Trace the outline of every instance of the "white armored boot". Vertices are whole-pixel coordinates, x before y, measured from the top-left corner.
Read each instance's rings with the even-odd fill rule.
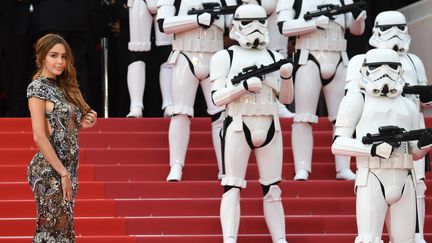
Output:
[[[312,128],[310,124],[305,122],[295,122],[292,126],[292,139],[293,153],[295,164],[295,170],[296,174],[295,175],[294,180],[304,180],[302,181],[308,180],[311,169],[312,151],[313,145]]]
[[[276,185],[272,185],[269,190],[267,194],[263,197],[263,204],[264,214],[265,220],[270,232],[272,239],[273,243],[287,243],[285,233],[285,220],[284,211],[281,198],[281,192],[280,188]]]
[[[172,116],[169,129],[169,138],[170,160],[170,172],[167,178],[167,181],[181,181],[182,175],[182,170],[184,166],[185,157],[190,135],[190,118],[186,115],[181,114]]]
[[[129,65],[128,70],[127,77],[127,81],[130,98],[131,103],[130,106],[130,111],[127,115],[127,117],[139,118],[143,116],[143,97],[145,85],[145,63],[141,61],[136,61]]]
[[[167,181],[181,181],[182,175],[182,171],[183,167],[181,163],[179,162],[175,162],[177,163],[173,163],[170,167],[170,171],[167,177]]]
[[[335,155],[336,171],[336,179],[339,180],[354,180],[356,179],[356,175],[351,171],[350,166],[350,157],[346,156]]]
[[[223,237],[223,243],[236,243],[237,241],[238,230],[240,221],[240,188],[232,188],[223,194],[220,209],[220,217],[222,229]]]

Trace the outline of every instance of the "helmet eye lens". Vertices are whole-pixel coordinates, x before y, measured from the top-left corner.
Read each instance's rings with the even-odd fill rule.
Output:
[[[382,65],[376,64],[369,64],[368,67],[369,72],[370,71],[373,71]]]
[[[243,20],[242,22],[241,20],[241,24],[244,26],[248,25],[253,22],[249,20]]]
[[[399,66],[396,64],[389,64],[389,67],[394,70],[397,70]]]
[[[380,26],[380,30],[382,31],[386,31],[390,29],[392,26]]]
[[[381,31],[383,32],[388,30],[394,27],[395,27],[402,31],[405,31],[406,27],[406,25],[404,24],[398,24],[394,25],[384,25],[378,26],[380,30]]]
[[[265,24],[266,22],[266,20],[260,20],[258,21],[262,24]]]
[[[397,28],[402,31],[404,31],[406,27],[405,25],[398,25]]]
[[[398,70],[399,66],[399,64],[395,63],[385,63],[381,64],[368,64],[367,67],[369,71],[373,71],[380,67],[384,64],[388,65],[391,69],[396,70]]]

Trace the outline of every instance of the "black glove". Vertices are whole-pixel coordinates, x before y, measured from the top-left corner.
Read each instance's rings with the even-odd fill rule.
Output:
[[[215,16],[209,13],[204,13],[197,15],[197,21],[200,26],[205,29],[209,28],[213,23],[215,19]],[[204,23],[204,22],[207,17],[206,15],[209,15],[210,17],[210,23]]]
[[[423,92],[421,93],[420,94],[420,101],[423,103],[428,103],[432,101],[432,92]]]
[[[385,142],[379,142],[381,143],[374,144],[372,145],[371,152],[370,152],[373,157],[378,157],[383,159],[387,159],[390,158],[391,155],[394,150],[395,147],[398,147],[397,144],[393,144]]]
[[[417,143],[417,147],[420,149],[426,148],[432,145],[432,134],[430,132],[426,131],[424,131],[420,137]]]

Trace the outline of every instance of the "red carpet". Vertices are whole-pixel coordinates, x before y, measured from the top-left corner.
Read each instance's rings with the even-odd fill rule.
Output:
[[[80,134],[81,149],[79,174],[80,186],[76,207],[76,230],[78,243],[175,243],[222,243],[221,230],[218,216],[220,200],[223,189],[216,180],[217,170],[215,155],[212,148],[209,119],[199,118],[192,119],[192,133],[182,183],[165,183],[168,170],[168,133],[169,119],[154,118],[150,119],[99,119],[97,126]],[[334,164],[330,149],[332,138],[331,125],[327,119],[321,118],[319,123],[314,126],[315,145],[311,181],[297,182],[290,180],[293,176],[293,163],[291,145],[291,119],[283,119],[282,126],[284,133],[284,181],[281,185],[286,215],[287,238],[290,243],[316,243],[321,242],[346,243],[353,242],[356,233],[355,210],[355,200],[353,192],[353,182],[335,180]],[[35,207],[32,194],[26,180],[26,168],[36,149],[32,139],[30,120],[3,118],[0,123],[0,243],[19,243],[30,242],[35,229]],[[258,173],[253,155],[247,175],[249,187],[242,191],[242,213],[239,243],[271,243],[262,213],[262,192],[257,180]],[[432,197],[430,188],[427,195],[426,239],[432,243]],[[432,183],[428,180],[427,186],[432,189]],[[432,119],[427,123],[432,126]],[[431,178],[432,174],[428,173],[427,177]]]

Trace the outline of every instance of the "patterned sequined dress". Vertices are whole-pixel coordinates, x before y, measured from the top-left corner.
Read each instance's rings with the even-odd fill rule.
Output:
[[[27,98],[36,97],[54,103],[53,111],[46,113],[50,141],[58,157],[68,171],[71,175],[73,198],[72,202],[63,202],[63,195],[60,175],[53,168],[40,151],[36,153],[31,161],[27,171],[28,180],[34,194],[36,202],[37,214],[36,231],[34,236],[33,243],[64,243],[75,242],[74,224],[73,220],[74,210],[74,204],[78,187],[78,180],[77,176],[79,152],[78,135],[79,126],[81,118],[81,112],[77,107],[67,101],[54,80],[49,80],[43,77],[39,77],[30,84],[27,89]]]

